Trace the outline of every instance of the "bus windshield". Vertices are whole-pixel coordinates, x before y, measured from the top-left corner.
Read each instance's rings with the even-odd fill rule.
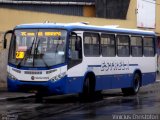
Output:
[[[66,46],[66,43],[67,31],[63,30],[55,29],[21,29],[19,30],[15,30],[14,34],[11,41],[9,53],[9,63],[19,66],[30,67],[49,67],[55,65],[60,64],[65,62]]]

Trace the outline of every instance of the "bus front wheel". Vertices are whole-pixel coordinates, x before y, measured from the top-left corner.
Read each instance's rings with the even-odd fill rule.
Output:
[[[133,79],[133,83],[132,87],[126,88],[122,88],[122,93],[125,95],[135,95],[139,92],[141,80],[141,77],[139,73],[135,73]]]
[[[40,103],[43,102],[43,97],[42,93],[38,92],[36,93],[35,94],[35,101],[36,103]]]
[[[87,76],[84,82],[83,89],[82,93],[80,94],[80,98],[84,100],[92,100],[94,96],[95,92],[95,89],[94,78],[90,76]]]

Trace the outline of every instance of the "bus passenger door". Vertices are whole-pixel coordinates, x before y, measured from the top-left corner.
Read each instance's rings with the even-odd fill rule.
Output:
[[[73,34],[71,34],[69,42],[69,58],[68,65],[68,69],[76,65],[77,65],[82,62],[82,40],[80,36],[76,36],[78,35],[75,33]]]

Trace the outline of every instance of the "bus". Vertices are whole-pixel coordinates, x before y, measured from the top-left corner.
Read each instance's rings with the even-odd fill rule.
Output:
[[[13,30],[7,31],[4,36],[4,49],[7,45],[7,35],[11,33],[11,37],[8,56],[7,76],[8,90],[12,92],[33,92],[37,94],[39,93],[45,95],[79,94],[86,97],[91,97],[98,91],[120,88],[125,95],[134,95],[138,93],[140,88],[141,87],[155,82],[156,78],[157,65],[156,42],[156,36],[154,32],[148,31],[102,26],[95,26],[82,23],[68,23],[64,24],[60,23],[35,23],[33,24],[24,24],[16,26]]]

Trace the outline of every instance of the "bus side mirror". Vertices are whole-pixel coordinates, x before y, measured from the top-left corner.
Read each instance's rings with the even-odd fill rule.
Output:
[[[7,38],[6,38],[8,34],[12,34],[13,32],[13,30],[8,30],[10,31],[5,32],[4,36],[3,47],[5,50],[7,47]]]

